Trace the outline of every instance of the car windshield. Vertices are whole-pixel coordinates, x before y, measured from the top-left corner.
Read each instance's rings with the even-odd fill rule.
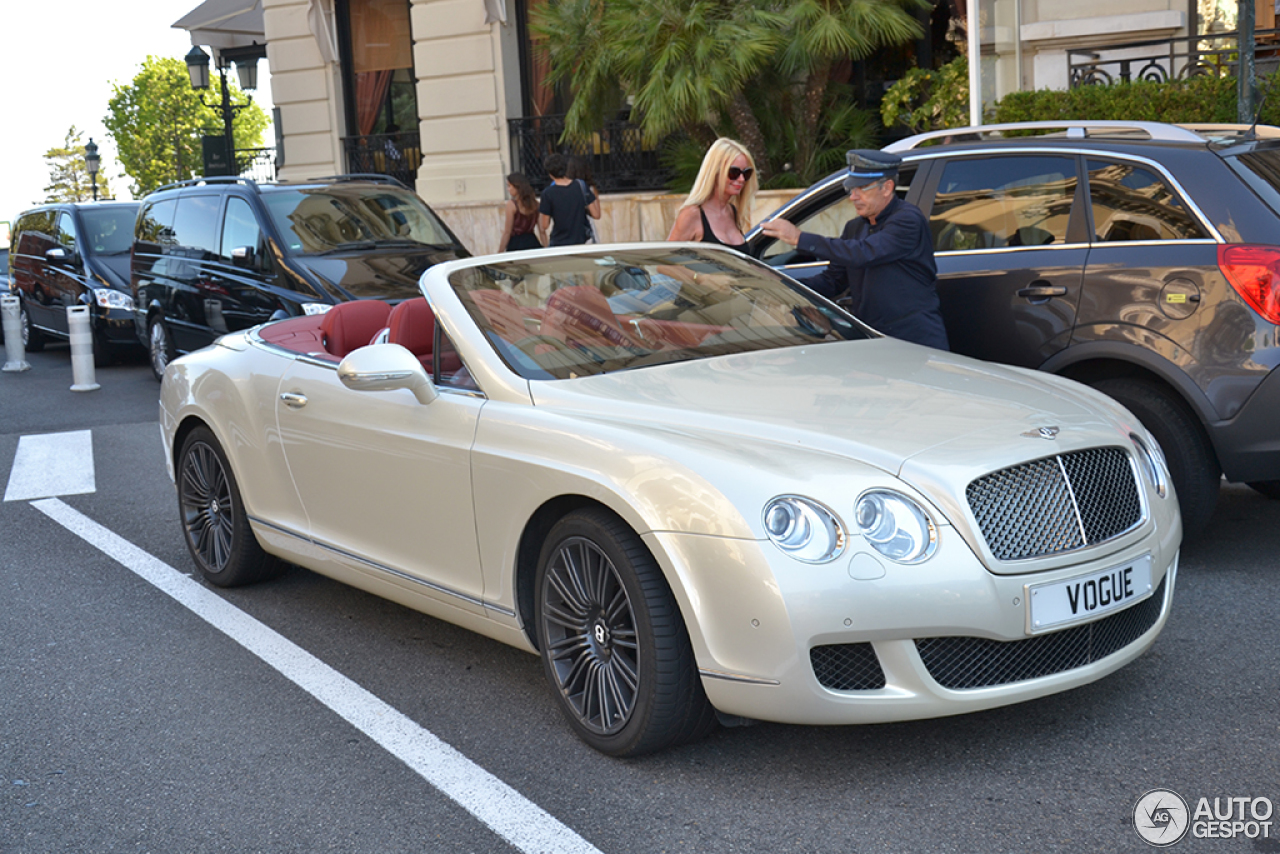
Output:
[[[722,355],[871,337],[872,333],[837,307],[760,263],[730,252],[681,247],[586,251],[515,261],[502,261],[454,271],[448,281],[506,364],[525,379],[565,379]]]
[[[81,209],[81,216],[85,230],[84,237],[90,252],[97,255],[117,255],[129,252],[132,246],[137,208],[136,206],[90,207]]]
[[[457,245],[456,239],[421,199],[408,191],[387,185],[341,184],[319,187],[281,188],[262,193],[262,199],[274,224],[288,251],[308,255],[355,250],[411,247],[415,245],[452,247]]]

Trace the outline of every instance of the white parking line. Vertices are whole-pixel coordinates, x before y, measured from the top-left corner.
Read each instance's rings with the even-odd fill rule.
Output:
[[[520,851],[533,854],[600,854],[599,850],[523,796],[409,718],[290,641],[194,581],[59,500],[51,498],[32,502],[32,506],[168,595],[267,663],[372,739]]]
[[[91,430],[21,436],[4,496],[4,501],[19,501],[63,495],[91,493],[96,491]]]

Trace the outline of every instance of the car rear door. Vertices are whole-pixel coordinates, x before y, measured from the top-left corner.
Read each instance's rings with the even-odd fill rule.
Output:
[[[922,206],[930,221],[939,276],[938,289],[952,351],[987,360],[1035,368],[1070,343],[1081,292],[1082,274],[1089,251],[1078,157],[1072,153],[1015,152],[955,154],[934,165]]]

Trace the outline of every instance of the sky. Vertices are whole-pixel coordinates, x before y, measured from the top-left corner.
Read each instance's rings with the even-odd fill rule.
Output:
[[[62,0],[51,5],[36,2],[6,2],[0,38],[0,81],[4,82],[6,108],[0,135],[0,223],[14,220],[21,211],[44,200],[49,174],[43,154],[51,148],[61,147],[72,124],[100,146],[101,173],[110,178],[112,190],[119,198],[128,198],[129,178],[118,176],[121,171],[115,147],[103,124],[114,84],[130,84],[148,55],[182,57],[192,48],[189,33],[170,26],[200,4],[201,0],[132,0],[119,6],[97,0]],[[250,95],[267,113],[271,113],[269,70],[265,60],[259,62],[259,88]],[[7,243],[7,227],[0,224],[0,247]]]

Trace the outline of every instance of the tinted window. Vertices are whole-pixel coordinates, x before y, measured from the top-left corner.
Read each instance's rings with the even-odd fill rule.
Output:
[[[1179,198],[1162,180],[1149,170],[1132,164],[1090,160],[1088,164],[1090,196],[1096,241],[1103,242],[1194,239],[1208,237]]]
[[[171,246],[174,242],[173,222],[176,209],[176,201],[171,199],[146,204],[136,223],[136,238],[139,250],[158,254],[163,246]]]
[[[946,164],[932,208],[931,227],[936,251],[962,251],[1007,247],[1060,244],[1065,243],[1072,202],[1077,183],[1075,158],[1043,156],[1015,157],[1001,156],[950,161]]]
[[[202,196],[187,196],[179,199],[173,225],[174,241],[185,257],[206,258],[217,254],[217,218],[220,199],[218,196]]]
[[[262,200],[272,221],[288,251],[309,254],[344,249],[360,249],[421,244],[432,246],[456,246],[457,242],[433,212],[415,194],[395,187],[352,184],[335,185],[302,189],[274,190],[262,193]]]
[[[39,211],[22,216],[19,220],[14,232],[26,232],[53,237],[54,233],[54,211]]]
[[[60,245],[74,251],[76,244],[76,234],[73,220],[71,214],[66,212],[62,212],[58,215],[56,239]]]
[[[221,257],[229,262],[233,250],[240,247],[248,247],[258,254],[262,247],[262,235],[256,218],[248,202],[238,197],[230,197],[227,203],[221,237]]]
[[[115,255],[127,253],[131,248],[136,215],[136,207],[114,207],[81,208],[81,219],[85,230],[84,239],[88,248],[92,253],[100,255]]]

